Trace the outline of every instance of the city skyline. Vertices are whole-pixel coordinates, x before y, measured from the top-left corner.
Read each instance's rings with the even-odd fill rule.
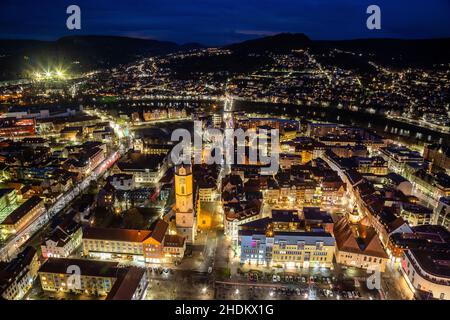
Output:
[[[278,316],[290,308],[280,308],[280,299],[295,310],[307,300],[341,300],[340,306],[363,300],[450,300],[450,72],[449,1],[437,0],[425,6],[418,1],[379,1],[376,6],[367,1],[293,0],[250,2],[200,0],[110,2],[39,2],[40,10],[31,9],[29,0],[3,2],[0,14],[0,36],[54,39],[64,35],[56,41],[0,40],[0,300],[129,300],[166,301],[165,315],[211,317],[215,315]],[[180,44],[147,38],[218,45]],[[319,40],[356,38],[360,40]]]

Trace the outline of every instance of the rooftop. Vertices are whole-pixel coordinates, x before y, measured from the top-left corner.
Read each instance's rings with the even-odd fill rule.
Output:
[[[93,260],[79,259],[53,258],[49,258],[41,267],[39,270],[40,273],[47,273],[66,274],[69,267],[74,265],[79,267],[82,275],[86,276],[101,277],[111,277],[116,278],[118,274],[118,270],[119,262],[109,262]]]
[[[450,251],[448,250],[445,252],[437,252],[417,249],[408,250],[410,254],[411,253],[417,261],[423,270],[434,276],[439,277],[448,278],[447,281],[450,281]]]
[[[36,196],[32,196],[31,198],[27,200],[12,212],[9,215],[1,224],[4,225],[11,225],[15,224],[31,210],[42,202],[43,204],[43,200],[40,197]]]
[[[183,247],[185,242],[185,238],[181,236],[175,235],[167,235],[164,239],[164,247]]]
[[[146,276],[146,269],[132,266],[132,267],[127,268],[120,270],[118,279],[115,282],[113,286],[107,296],[105,300],[132,300],[133,296],[140,284],[142,279]]]
[[[141,230],[123,229],[107,228],[87,227],[83,232],[83,239],[111,240],[115,241],[132,242],[142,242],[150,236],[152,232],[149,230]]]
[[[153,171],[158,170],[163,163],[165,155],[142,154],[138,152],[130,152],[126,160],[122,160],[117,163],[118,168],[123,171],[140,171],[151,170]]]

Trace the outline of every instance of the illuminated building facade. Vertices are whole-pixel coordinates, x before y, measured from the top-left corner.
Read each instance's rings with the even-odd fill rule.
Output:
[[[146,270],[142,268],[132,267],[120,267],[118,262],[108,262],[91,260],[75,259],[58,259],[50,258],[43,264],[39,270],[39,275],[42,288],[45,291],[57,291],[100,296],[106,296],[107,301],[116,299],[125,300],[141,299],[145,292],[148,284],[148,280]]]
[[[348,266],[367,269],[376,270],[384,273],[389,256],[385,252],[375,230],[371,227],[360,224],[358,225],[352,224],[345,218],[343,218],[337,222],[334,228],[334,233],[336,240],[336,259],[337,263]]]
[[[44,200],[37,196],[33,196],[27,200],[18,207],[8,215],[5,219],[0,225],[0,231],[7,233],[16,233],[22,230],[36,219],[40,217],[45,211]]]
[[[0,270],[0,296],[5,299],[10,300],[19,300],[23,298],[26,293],[30,290],[37,276],[39,267],[40,266],[39,257],[36,251],[32,246],[27,247],[2,270]]]
[[[413,292],[421,291],[429,294],[433,299],[450,300],[450,275],[448,266],[450,263],[450,255],[448,251],[448,245],[446,251],[441,251],[418,249],[405,250],[401,263],[401,268],[407,283]]]
[[[61,224],[56,227],[51,234],[41,246],[42,256],[45,258],[64,258],[68,257],[71,253],[81,245],[82,241],[82,229],[80,224],[73,220],[73,216],[69,215]]]
[[[335,249],[335,240],[333,236],[318,225],[310,231],[305,231],[304,222],[295,211],[278,211],[272,213],[272,218],[268,217],[246,223],[239,227],[239,240],[240,262],[244,264],[262,265],[275,267],[277,266],[287,268],[301,268],[320,267],[331,268],[333,265],[333,260]]]
[[[289,268],[299,268],[322,267],[331,268],[333,265],[333,259],[335,248],[335,243],[334,239],[329,233],[321,232],[283,232],[275,231],[271,234],[267,234],[263,232],[254,232],[245,230],[239,232],[240,244],[240,262],[257,265],[278,266]]]
[[[178,234],[186,238],[187,243],[191,243],[195,242],[196,224],[195,214],[193,206],[193,182],[192,167],[188,165],[180,165],[175,167],[175,192],[176,202],[175,207],[176,219],[176,223]]]
[[[150,230],[117,229],[109,228],[86,228],[83,233],[83,251],[85,255],[105,259],[127,259],[149,263],[170,263],[183,258],[186,244],[183,237],[176,235],[168,235],[168,225],[164,220],[159,220],[153,224]]]
[[[35,135],[36,131],[36,122],[34,118],[19,119],[12,117],[6,118],[0,118],[0,137],[10,137],[28,135]]]
[[[450,229],[450,196],[448,197],[444,197],[440,198],[438,206],[435,208],[434,212],[436,223],[445,227],[449,229]]]
[[[0,189],[0,224],[17,206],[18,199],[16,190],[12,188],[7,188],[3,189]]]

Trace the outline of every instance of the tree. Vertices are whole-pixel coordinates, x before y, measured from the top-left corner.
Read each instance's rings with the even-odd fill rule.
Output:
[[[145,220],[143,215],[136,209],[132,209],[128,211],[127,211],[124,216],[123,223],[124,228],[135,229],[145,229],[147,224]]]
[[[99,190],[97,182],[94,180],[92,180],[89,185],[88,189],[88,193],[91,194],[98,194]]]

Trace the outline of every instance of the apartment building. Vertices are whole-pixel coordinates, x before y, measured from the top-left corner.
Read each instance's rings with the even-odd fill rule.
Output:
[[[6,267],[0,270],[0,296],[8,300],[20,300],[30,290],[37,275],[40,264],[36,250],[31,246],[25,248],[18,256],[6,265]]]
[[[46,210],[43,199],[37,196],[33,196],[24,202],[7,216],[0,225],[0,230],[5,233],[17,233],[21,231],[36,219],[40,217]]]
[[[109,300],[136,300],[140,299],[144,296],[148,283],[147,273],[145,269],[134,267],[120,267],[119,262],[110,262],[91,260],[62,258],[62,259],[49,258],[39,269],[39,275],[42,288],[45,291],[57,291],[91,295],[96,296],[105,296]]]
[[[172,236],[166,241],[168,226],[167,222],[159,219],[150,230],[141,230],[87,227],[83,233],[83,251],[86,256],[98,257],[104,259],[114,259],[118,258],[125,259],[129,259],[151,263],[161,263],[170,262],[184,256],[185,245],[182,239],[177,239],[178,236]],[[165,248],[165,244],[171,248],[177,248],[177,250],[173,249]]]

